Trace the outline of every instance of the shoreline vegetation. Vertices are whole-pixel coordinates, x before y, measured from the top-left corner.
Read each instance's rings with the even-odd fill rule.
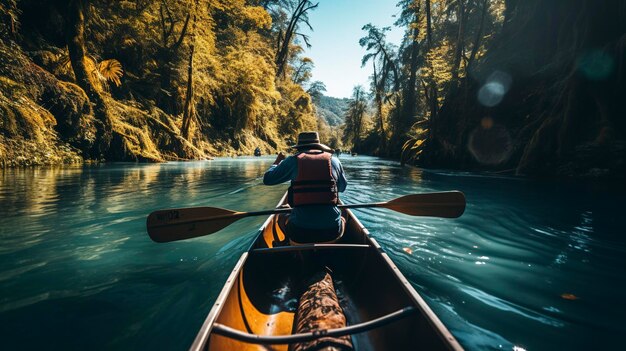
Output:
[[[577,0],[573,3],[544,0],[400,0],[395,25],[406,30],[402,43],[387,42],[387,29],[364,23],[360,44],[364,50],[362,65],[373,66],[369,87],[357,86],[349,100],[324,96],[325,83],[311,80],[314,62],[303,54],[310,41],[302,29],[315,27],[307,17],[320,4],[306,0],[188,0],[132,1],[78,0],[5,0],[0,5],[0,168],[113,161],[150,162],[210,159],[217,156],[252,155],[257,146],[265,156],[287,149],[299,131],[316,129],[330,147],[393,159],[423,167],[511,173],[539,177],[623,178],[626,174],[626,65],[626,4],[604,0]]]

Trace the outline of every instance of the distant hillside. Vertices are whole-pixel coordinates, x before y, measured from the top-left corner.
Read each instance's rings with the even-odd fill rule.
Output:
[[[331,126],[336,126],[344,123],[344,113],[347,108],[348,103],[349,99],[345,98],[336,98],[322,95],[320,99],[316,99],[315,104],[317,112],[318,117],[322,118]]]

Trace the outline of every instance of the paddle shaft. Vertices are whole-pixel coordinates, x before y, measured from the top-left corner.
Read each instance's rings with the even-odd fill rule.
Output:
[[[237,220],[242,218],[256,216],[269,215],[283,213],[287,213],[291,212],[292,208],[277,208],[277,209],[257,211],[247,212],[237,212],[230,214],[221,215],[187,219],[188,220],[181,220],[171,223],[166,223],[158,225],[158,227],[163,227],[180,225],[198,222],[207,221],[215,221],[223,219],[233,219]]]
[[[293,208],[279,208],[267,210],[246,212],[238,212],[231,214],[222,215],[214,216],[209,216],[202,218],[196,218],[185,220],[181,220],[174,223],[168,224],[164,224],[158,225],[162,227],[185,224],[202,221],[214,220],[227,219],[239,219],[247,217],[268,215],[284,213],[290,213]],[[360,208],[383,207],[388,203],[386,202],[382,202],[378,203],[350,204],[337,205],[338,208]]]
[[[234,211],[226,209],[211,207],[196,207],[155,211],[148,216],[147,223],[148,234],[154,241],[163,242],[186,239],[210,234],[218,231],[237,221],[242,218],[292,212],[292,208],[279,208],[259,211],[245,212]],[[427,193],[407,195],[385,202],[381,202],[358,204],[340,204],[337,208],[346,209],[370,208],[374,207],[384,208],[409,215],[416,216],[431,216],[443,218],[458,218],[465,210],[465,197],[461,192],[452,191],[450,192]]]
[[[378,203],[373,203],[353,204],[344,204],[336,206],[339,208],[346,208],[350,209],[361,208],[381,207],[386,207],[384,206],[388,204],[388,202],[376,202]]]

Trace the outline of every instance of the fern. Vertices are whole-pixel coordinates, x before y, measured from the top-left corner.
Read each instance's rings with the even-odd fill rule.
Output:
[[[99,73],[101,74],[103,78],[109,81],[114,83],[118,88],[121,84],[121,78],[123,75],[123,71],[121,63],[115,59],[109,59],[101,62],[97,65]]]
[[[91,75],[91,80],[97,89],[101,90],[106,88],[105,84],[107,81],[111,82],[117,86],[121,86],[121,78],[123,75],[123,69],[121,63],[115,59],[110,59],[102,61],[99,63],[93,58],[85,55],[84,61],[87,72]],[[59,59],[59,65],[63,73],[70,76],[74,74],[69,56],[66,54]]]
[[[413,162],[419,159],[424,150],[425,143],[428,133],[428,129],[423,127],[424,123],[421,121],[415,124],[414,127],[418,127],[414,131],[414,136],[410,139],[404,143],[402,147],[401,160],[402,165],[408,162]]]

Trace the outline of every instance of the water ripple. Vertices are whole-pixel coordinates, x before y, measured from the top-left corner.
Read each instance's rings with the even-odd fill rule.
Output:
[[[146,165],[118,164],[81,167],[1,170],[0,176],[0,319],[4,345],[20,342],[20,348],[89,348],[95,344],[107,349],[134,349],[133,345],[164,349],[180,349],[191,342],[237,259],[248,247],[264,218],[246,218],[213,235],[167,244],[153,244],[145,233],[145,215],[155,209],[195,206],[215,206],[243,211],[273,208],[287,186],[262,187],[261,178],[273,157],[220,159],[209,162],[170,163]],[[383,202],[407,194],[433,191],[462,190],[469,201],[464,215],[458,219],[413,217],[382,209],[358,209],[355,213],[424,298],[468,350],[498,350],[522,347],[529,350],[574,349],[620,349],[626,311],[623,292],[626,287],[626,239],[622,234],[622,215],[623,185],[582,182],[559,183],[463,172],[421,170],[378,158],[341,156],[349,182],[348,190],[340,196],[345,203]],[[38,329],[42,337],[33,339],[26,331]],[[77,331],[69,337],[66,330]]]

